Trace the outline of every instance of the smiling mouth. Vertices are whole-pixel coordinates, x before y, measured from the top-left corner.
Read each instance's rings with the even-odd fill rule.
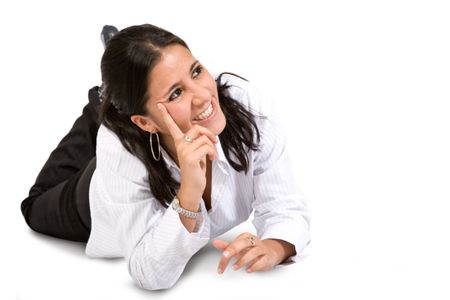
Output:
[[[194,118],[195,121],[201,121],[206,119],[210,117],[213,112],[213,110],[212,103],[210,103],[208,107],[207,107],[205,111],[204,111]]]

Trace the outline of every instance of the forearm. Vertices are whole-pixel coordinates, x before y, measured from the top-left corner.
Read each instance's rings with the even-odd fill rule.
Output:
[[[186,265],[194,254],[209,242],[209,222],[202,225],[198,233],[189,233],[183,226],[177,213],[169,207],[168,210],[157,225],[145,234],[141,240],[134,248],[131,252],[128,258],[129,273],[138,285],[146,289],[152,290],[169,288],[175,284],[179,278]]]
[[[134,250],[128,261],[128,267],[130,275],[140,287],[149,290],[157,290],[170,288],[175,285],[182,273],[186,265],[194,254],[205,245],[207,244],[208,240],[201,241],[200,238],[190,242],[185,241],[181,243],[174,243],[166,247],[154,246],[160,242],[155,239],[149,238],[141,242]]]
[[[171,288],[178,280],[182,273],[187,262],[181,262],[179,261],[175,264],[168,264],[167,258],[161,261],[156,261],[153,257],[149,257],[139,250],[130,257],[128,264],[129,274],[138,285],[141,288],[149,290],[158,290]]]

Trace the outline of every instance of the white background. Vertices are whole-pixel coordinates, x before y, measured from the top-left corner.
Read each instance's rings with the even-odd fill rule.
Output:
[[[3,1],[0,5],[1,212],[1,287],[2,299],[192,299],[273,299],[277,297],[304,299],[449,299],[450,265],[450,190],[450,110],[449,106],[450,54],[450,12],[445,1],[230,1],[97,1],[93,4],[82,4],[78,1]],[[19,206],[50,152],[69,129],[87,101],[87,89],[100,83],[99,65],[103,49],[99,37],[103,24],[112,24],[120,28],[143,23],[152,23],[169,30],[186,40],[195,56],[211,69],[235,72],[253,81],[264,94],[276,102],[288,134],[289,148],[299,183],[310,201],[313,211],[311,255],[304,262],[261,274],[229,271],[220,277],[215,272],[220,254],[209,246],[196,256],[174,288],[163,292],[150,292],[139,289],[131,282],[124,260],[92,260],[85,257],[83,245],[41,236],[30,231],[23,220]],[[251,229],[246,224],[226,236],[230,238],[242,230]]]

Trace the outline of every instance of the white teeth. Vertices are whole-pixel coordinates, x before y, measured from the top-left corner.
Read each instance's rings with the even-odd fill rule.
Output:
[[[203,120],[208,118],[211,114],[213,110],[211,103],[206,110],[200,114],[195,118],[193,119],[196,120]]]

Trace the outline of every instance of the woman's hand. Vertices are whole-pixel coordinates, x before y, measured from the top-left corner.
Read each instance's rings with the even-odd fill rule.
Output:
[[[224,272],[231,259],[234,258],[235,262],[232,267],[235,271],[245,266],[247,272],[264,271],[269,270],[282,262],[289,257],[295,254],[295,247],[291,244],[285,241],[276,239],[268,239],[262,240],[250,233],[241,233],[235,240],[230,243],[222,240],[214,240],[213,244],[218,250],[223,251],[221,259],[218,268],[218,273],[220,274]]]
[[[181,207],[195,211],[198,209],[200,201],[206,185],[206,160],[207,156],[211,160],[215,159],[217,155],[214,145],[217,141],[216,136],[211,131],[204,127],[198,125],[194,125],[185,133],[182,132],[170,115],[164,105],[158,103],[158,107],[162,114],[165,123],[174,142],[179,166],[181,172],[180,189],[178,195],[180,199]]]

